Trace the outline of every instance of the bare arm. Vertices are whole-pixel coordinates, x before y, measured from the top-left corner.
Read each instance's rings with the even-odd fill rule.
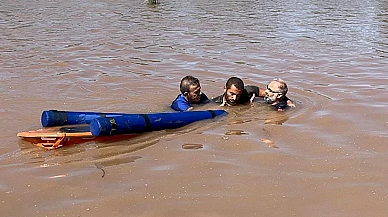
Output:
[[[296,107],[296,106],[291,100],[287,100],[287,105],[290,107]]]
[[[265,94],[265,89],[261,88],[259,88],[259,96],[257,97],[265,97],[266,93]]]

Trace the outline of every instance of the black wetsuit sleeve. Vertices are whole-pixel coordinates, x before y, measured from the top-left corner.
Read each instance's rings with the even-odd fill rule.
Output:
[[[249,97],[250,99],[253,95],[254,93],[256,97],[259,97],[259,87],[252,85],[247,85],[246,87],[245,85],[245,90],[247,90]]]
[[[243,91],[243,92],[240,97],[238,101],[238,104],[244,104],[250,102],[250,97],[248,92],[245,88]]]
[[[216,103],[221,104],[223,103],[223,95],[222,95],[215,97],[211,99],[212,101]]]

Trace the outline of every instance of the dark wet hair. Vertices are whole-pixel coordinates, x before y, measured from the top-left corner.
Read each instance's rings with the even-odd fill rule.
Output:
[[[244,90],[244,84],[242,80],[240,78],[236,77],[231,77],[231,79],[230,77],[226,83],[226,89],[230,89],[233,84],[238,90]]]
[[[180,86],[180,90],[183,95],[186,92],[190,92],[190,86],[194,85],[199,86],[200,84],[199,80],[196,78],[192,76],[185,76],[181,81]]]

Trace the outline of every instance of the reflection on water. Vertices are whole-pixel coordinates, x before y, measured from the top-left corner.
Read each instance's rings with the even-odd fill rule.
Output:
[[[236,109],[235,108],[228,110],[230,114],[229,115],[228,124],[232,125],[248,123],[253,121],[256,122],[262,122],[265,124],[274,124],[281,125],[286,122],[289,118],[290,113],[292,114],[299,110],[303,107],[308,106],[301,103],[295,103],[297,106],[297,108],[288,108],[287,112],[281,112],[273,110],[272,106],[264,102],[254,102],[254,104],[250,106],[244,106],[240,108]]]
[[[270,114],[269,114],[265,117],[264,124],[274,124],[281,125],[286,122],[289,118],[286,112],[274,112]]]
[[[159,132],[153,132],[140,135],[131,139],[122,138],[117,141],[112,140],[102,141],[93,141],[70,144],[55,150],[50,151],[46,151],[43,149],[34,147],[31,143],[21,140],[20,144],[22,150],[17,155],[21,155],[25,157],[31,157],[28,163],[35,164],[52,165],[56,164],[60,165],[67,164],[73,164],[77,162],[96,162],[100,165],[119,165],[119,163],[124,163],[133,162],[132,157],[128,157],[129,154],[156,144],[165,134],[165,132],[161,131]]]
[[[103,160],[100,162],[95,163],[95,165],[99,168],[101,168],[111,166],[119,165],[128,163],[132,163],[136,161],[137,160],[143,158],[140,156],[132,156],[130,157],[123,158],[108,160]]]
[[[225,135],[242,135],[249,134],[247,133],[242,130],[227,130],[229,131],[225,132]]]
[[[183,144],[182,147],[184,149],[201,149],[203,148],[203,144]]]
[[[275,143],[273,140],[267,139],[261,139],[262,142],[268,145],[268,147],[274,148],[278,148],[279,147],[274,144]]]

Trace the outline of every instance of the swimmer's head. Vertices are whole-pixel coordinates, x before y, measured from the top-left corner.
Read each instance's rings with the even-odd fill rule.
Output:
[[[193,103],[198,102],[201,98],[201,88],[200,83],[198,79],[192,76],[185,76],[181,81],[180,86],[180,90],[181,92],[190,103]]]
[[[232,77],[228,79],[228,80],[225,87],[224,86],[225,98],[227,104],[232,105],[236,105],[240,97],[244,90],[244,85],[243,81],[239,78],[235,77]]]
[[[279,101],[284,97],[285,97],[288,91],[288,89],[287,85],[282,79],[278,78],[277,78],[273,80],[267,85],[265,92],[266,96],[265,94],[264,100],[268,103],[274,103]]]

